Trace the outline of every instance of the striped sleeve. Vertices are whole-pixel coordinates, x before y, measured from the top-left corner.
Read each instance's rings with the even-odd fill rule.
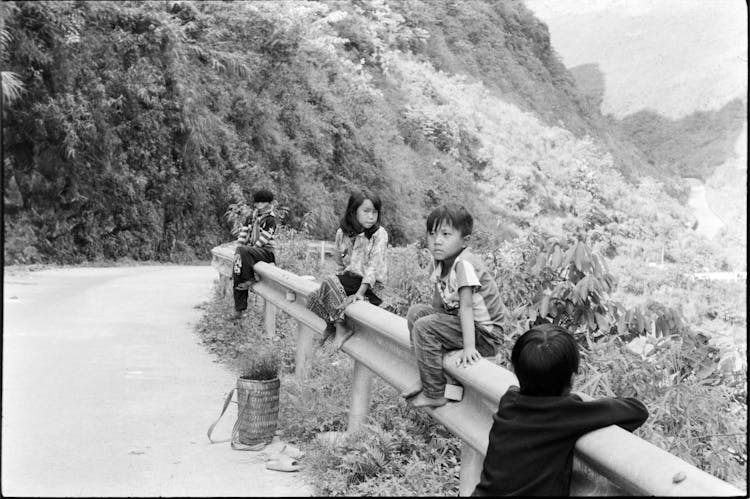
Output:
[[[240,230],[239,233],[238,237],[237,242],[241,244],[246,244],[248,241],[250,231],[250,227],[247,225],[243,225]]]
[[[261,247],[270,245],[275,237],[275,234],[277,226],[276,221],[274,216],[268,216],[260,221],[259,225],[258,238],[254,245]]]

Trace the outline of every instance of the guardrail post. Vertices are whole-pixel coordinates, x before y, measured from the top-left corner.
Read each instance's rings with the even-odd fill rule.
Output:
[[[462,442],[459,490],[459,496],[470,496],[476,486],[479,482],[483,464],[483,456],[466,442]]]
[[[352,393],[348,421],[347,432],[352,433],[356,432],[361,429],[366,420],[370,405],[373,379],[374,374],[361,362],[355,361],[353,372],[352,389]]]
[[[276,306],[264,299],[264,316],[265,328],[266,336],[270,338],[275,337],[276,327]]]
[[[222,275],[224,274],[219,274],[219,282],[218,286],[220,294],[222,298],[226,296],[231,289],[232,284],[232,280],[230,276]]]
[[[295,362],[295,374],[299,380],[303,380],[307,375],[309,369],[309,365],[313,352],[314,331],[310,328],[301,322],[298,322],[298,332]]]

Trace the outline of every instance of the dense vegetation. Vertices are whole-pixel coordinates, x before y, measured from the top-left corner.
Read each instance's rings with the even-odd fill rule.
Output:
[[[624,131],[641,150],[650,162],[665,165],[673,165],[684,177],[694,177],[706,180],[714,173],[715,169],[728,159],[733,151],[733,145],[747,120],[746,103],[739,99],[735,99],[725,104],[721,109],[711,112],[699,111],[678,120],[670,120],[650,111],[643,111],[626,116],[620,123]]]
[[[631,274],[621,270],[631,263],[614,260],[610,273],[586,245],[577,245],[562,251],[540,252],[531,233],[493,253],[492,247],[483,252],[510,309],[505,324],[507,338],[494,360],[508,369],[510,349],[515,339],[536,316],[562,323],[574,330],[582,352],[582,368],[574,389],[596,396],[637,396],[651,411],[648,421],[635,434],[713,474],[744,489],[746,464],[746,360],[734,342],[743,338],[746,320],[743,283],[711,284],[691,282],[678,272],[654,268]],[[371,413],[365,431],[337,446],[314,439],[321,432],[346,430],[352,359],[328,347],[317,350],[309,378],[301,383],[294,375],[296,323],[282,314],[278,321],[277,334],[272,340],[264,336],[261,310],[238,323],[229,321],[232,300],[228,294],[208,302],[198,332],[207,348],[226,362],[252,355],[263,345],[280,353],[283,364],[280,425],[286,440],[302,445],[310,455],[303,462],[318,495],[453,495],[457,494],[461,443],[442,426],[431,420],[424,412],[407,407],[396,391],[381,381],[375,383]],[[411,246],[388,251],[389,276],[383,306],[401,315],[411,304],[429,299],[425,250]],[[285,229],[278,254],[278,265],[298,274],[311,274],[321,277],[332,270],[331,261],[322,266],[317,256],[309,251],[302,234]],[[611,328],[600,328],[598,322],[618,313],[596,310],[603,302],[618,308],[620,298],[630,306],[642,300],[646,306],[619,317]],[[678,302],[685,303],[685,316],[665,314],[665,306],[654,297],[678,308]],[[715,334],[726,327],[733,328],[736,339]],[[547,291],[548,300],[536,297],[540,289]],[[579,263],[586,271],[576,277]],[[618,281],[617,291],[608,285]]]
[[[634,206],[629,197],[643,170],[662,177],[665,173],[647,163],[637,148],[621,141],[576,87],[549,44],[548,32],[520,2],[429,2],[406,0],[397,2],[20,2],[3,4],[4,31],[9,37],[2,65],[18,75],[24,90],[3,108],[5,262],[73,262],[124,257],[181,261],[207,255],[207,249],[229,237],[229,226],[222,216],[228,205],[258,186],[272,187],[289,211],[288,224],[312,226],[314,235],[329,238],[349,189],[364,184],[380,191],[385,201],[385,220],[395,244],[412,241],[420,234],[419,219],[442,200],[464,201],[488,230],[502,239],[533,223],[559,229],[569,216],[592,219],[588,211],[611,211],[593,225],[629,218],[639,226],[643,217],[616,206]],[[592,205],[580,175],[606,176],[612,188]],[[663,225],[679,226],[687,215],[669,196],[664,196]],[[654,188],[663,194],[686,192],[682,183],[657,181]]]
[[[745,289],[740,285],[699,285],[685,277],[701,269],[742,270],[747,263],[731,258],[725,248],[746,244],[746,232],[727,231],[711,242],[689,230],[695,222],[682,204],[689,190],[674,170],[676,163],[696,173],[707,150],[719,164],[742,116],[735,101],[715,115],[697,115],[673,122],[643,112],[617,124],[598,113],[600,82],[581,92],[551,47],[547,30],[519,1],[332,0],[324,2],[9,2],[0,3],[3,80],[4,255],[6,263],[77,262],[124,258],[181,261],[207,258],[209,248],[231,238],[232,219],[256,187],[272,187],[286,212],[285,232],[330,239],[351,187],[367,186],[379,191],[384,201],[383,218],[393,244],[387,309],[401,314],[427,291],[420,241],[425,213],[442,201],[465,203],[478,221],[473,243],[495,274],[508,307],[508,342],[535,318],[560,322],[574,330],[587,357],[582,386],[593,395],[636,392],[657,410],[641,435],[718,475],[738,482],[742,464],[746,381],[735,373],[744,371]],[[335,471],[320,470],[329,492],[432,494],[455,486],[458,447],[444,429],[393,402],[393,393],[378,389],[372,434],[346,456],[321,448],[321,462],[341,465]],[[311,387],[295,386],[286,391],[285,427],[299,439],[310,439],[316,430],[342,429],[347,374],[326,364]],[[252,347],[253,338],[219,319],[221,304],[211,304],[202,327],[211,349],[232,358]],[[278,263],[288,270],[325,273],[310,262],[297,235],[284,239]],[[287,372],[293,359],[291,328],[280,327]],[[686,151],[685,144],[711,134],[711,147]],[[398,488],[418,474],[425,489]],[[596,77],[595,68],[579,68],[576,73]],[[407,458],[415,452],[423,458],[410,467]]]

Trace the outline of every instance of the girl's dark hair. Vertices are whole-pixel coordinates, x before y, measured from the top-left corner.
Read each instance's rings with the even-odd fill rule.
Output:
[[[535,396],[555,396],[562,395],[566,389],[570,387],[573,374],[578,372],[579,364],[579,356],[578,347],[573,337],[567,330],[560,326],[552,324],[542,324],[534,326],[518,338],[512,350],[511,361],[515,374],[519,381],[521,394]]]
[[[259,189],[254,192],[253,197],[253,202],[272,202],[274,199],[274,195],[270,190],[266,189]]]
[[[426,222],[426,228],[428,233],[433,232],[444,222],[448,223],[454,228],[460,231],[461,235],[464,236],[471,234],[473,230],[473,219],[471,215],[464,206],[450,205],[444,204],[433,210],[428,216]]]
[[[352,192],[349,198],[345,214],[340,221],[340,227],[346,236],[351,237],[363,232],[368,239],[377,231],[380,226],[381,205],[382,205],[380,197],[376,194],[366,189]],[[372,227],[366,230],[360,225],[356,218],[356,211],[367,198],[371,201],[378,214],[376,222]]]

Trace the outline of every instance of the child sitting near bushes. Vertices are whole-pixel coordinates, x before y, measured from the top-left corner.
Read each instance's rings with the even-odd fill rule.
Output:
[[[631,432],[642,424],[649,417],[646,407],[635,398],[605,398],[584,402],[578,394],[570,393],[573,375],[578,372],[579,354],[576,342],[564,328],[551,324],[542,324],[530,328],[516,342],[511,353],[511,362],[521,389],[512,385],[502,397],[489,434],[489,443],[479,483],[473,492],[473,496],[531,495],[568,496],[570,491],[574,446],[579,437],[591,431],[615,424]]]
[[[343,326],[344,308],[354,301],[366,300],[376,306],[381,304],[382,300],[376,293],[382,289],[387,270],[386,259],[386,252],[388,241],[387,231],[380,225],[381,201],[378,195],[367,190],[351,192],[346,210],[335,236],[334,257],[339,267],[336,274],[325,279],[318,290],[308,297],[308,308],[326,321],[327,325],[321,344],[335,333],[335,346],[339,349],[351,334],[346,332]]]
[[[274,246],[274,239],[277,226],[276,215],[273,209],[274,194],[266,189],[260,189],[253,193],[254,208],[251,214],[245,221],[239,232],[238,245],[235,251],[233,270],[233,291],[235,311],[233,319],[239,319],[247,308],[248,291],[254,278],[254,264],[260,261],[271,263],[275,263]]]
[[[437,407],[447,403],[444,393],[446,382],[442,363],[444,352],[461,349],[458,364],[467,366],[473,364],[483,356],[494,356],[502,338],[501,321],[504,309],[496,283],[480,258],[471,253],[467,247],[473,228],[473,218],[464,207],[443,205],[429,213],[426,225],[428,246],[434,259],[434,268],[429,279],[434,283],[432,305],[420,304],[411,306],[406,314],[411,343],[417,359],[421,383],[402,392],[402,396],[410,400],[413,407],[428,406]]]

